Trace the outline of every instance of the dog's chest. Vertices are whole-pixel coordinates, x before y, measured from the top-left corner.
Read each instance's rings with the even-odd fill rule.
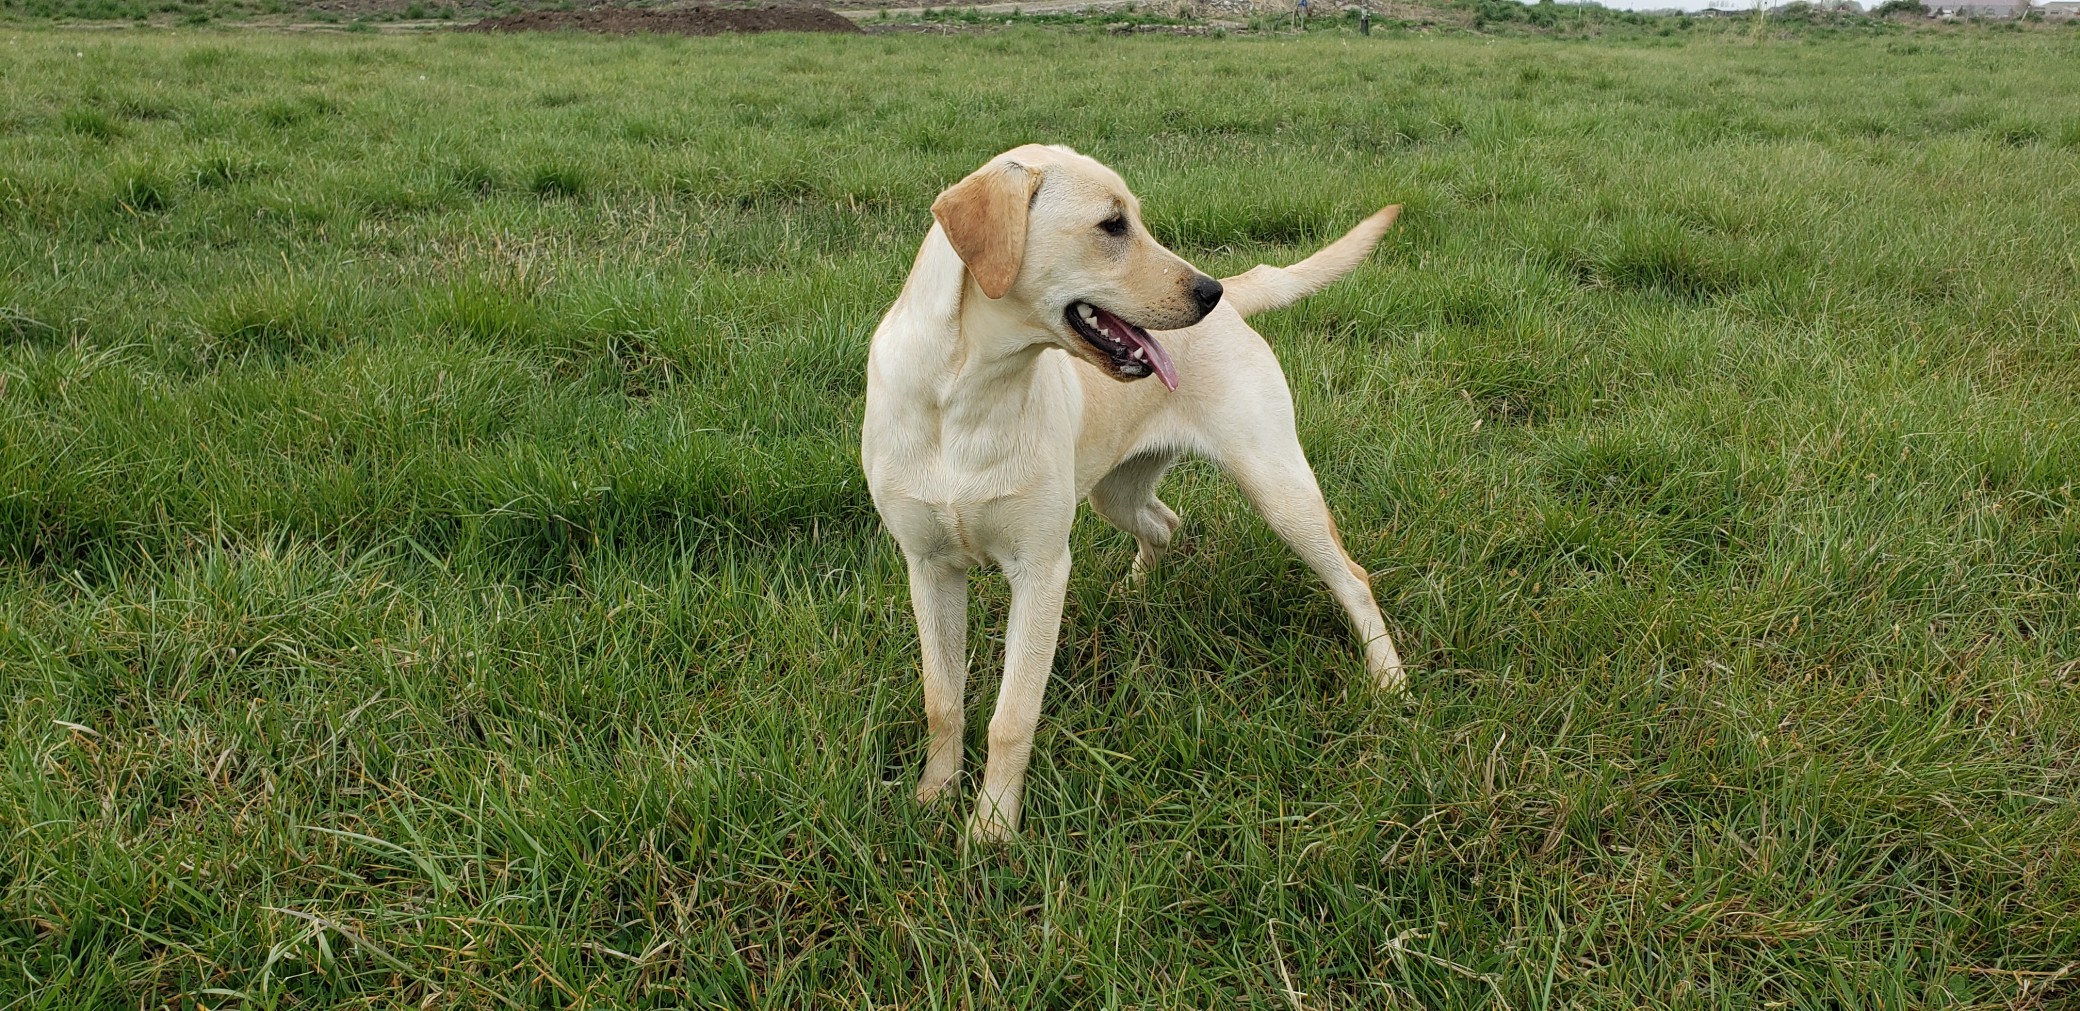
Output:
[[[937,424],[922,412],[907,418],[883,418],[870,429],[867,449],[869,487],[886,525],[911,555],[957,558],[972,563],[1000,562],[1023,553],[1037,531],[1066,535],[1066,522],[1074,513],[1074,445],[1042,437],[1045,429]]]

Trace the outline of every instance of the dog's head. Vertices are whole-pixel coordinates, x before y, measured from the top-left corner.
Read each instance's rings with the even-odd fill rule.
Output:
[[[1117,174],[1097,161],[1060,146],[1027,145],[1004,153],[943,192],[932,205],[934,216],[982,292],[992,300],[1016,300],[1058,345],[1124,382],[1155,375],[1169,388],[1176,389],[1176,372],[1165,350],[1147,331],[1180,329],[1200,321],[1219,303],[1223,286],[1157,242],[1141,222],[1138,202]]]

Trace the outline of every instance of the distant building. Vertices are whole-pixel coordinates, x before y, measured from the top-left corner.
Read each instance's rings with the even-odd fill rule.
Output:
[[[1948,3],[1931,8],[1933,17],[1979,18],[1993,20],[2018,18],[2030,10],[2030,4],[2025,0],[1964,0],[1956,3]]]
[[[2080,17],[2080,0],[2049,0],[2040,7],[2047,18],[2067,18]]]

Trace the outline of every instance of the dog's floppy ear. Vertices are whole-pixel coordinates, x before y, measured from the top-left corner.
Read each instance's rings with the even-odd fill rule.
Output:
[[[1030,202],[1043,178],[1038,170],[1014,161],[999,161],[983,166],[940,194],[931,209],[957,253],[988,298],[1000,298],[1011,288],[1019,273],[1024,251]]]

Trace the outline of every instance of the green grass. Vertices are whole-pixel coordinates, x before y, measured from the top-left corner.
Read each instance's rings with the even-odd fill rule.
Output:
[[[0,1006],[1739,1008],[2051,1007],[2074,1001],[2080,941],[2080,233],[2080,30],[1952,31],[1836,39],[1119,38],[1022,30],[980,37],[312,37],[12,28],[0,77]],[[1371,700],[1334,604],[1214,472],[1189,467],[1168,486],[1191,542],[1142,593],[1119,590],[1131,543],[1087,518],[1018,846],[963,856],[959,815],[910,803],[923,728],[902,570],[869,505],[855,461],[865,343],[925,231],[933,193],[1002,147],[1064,141],[1115,164],[1144,197],[1155,233],[1216,273],[1298,257],[1385,201],[1409,208],[1377,257],[1336,289],[1259,322],[1283,357],[1313,462],[1416,670],[1407,707]],[[994,577],[979,584],[976,666],[992,671],[1006,599]]]

